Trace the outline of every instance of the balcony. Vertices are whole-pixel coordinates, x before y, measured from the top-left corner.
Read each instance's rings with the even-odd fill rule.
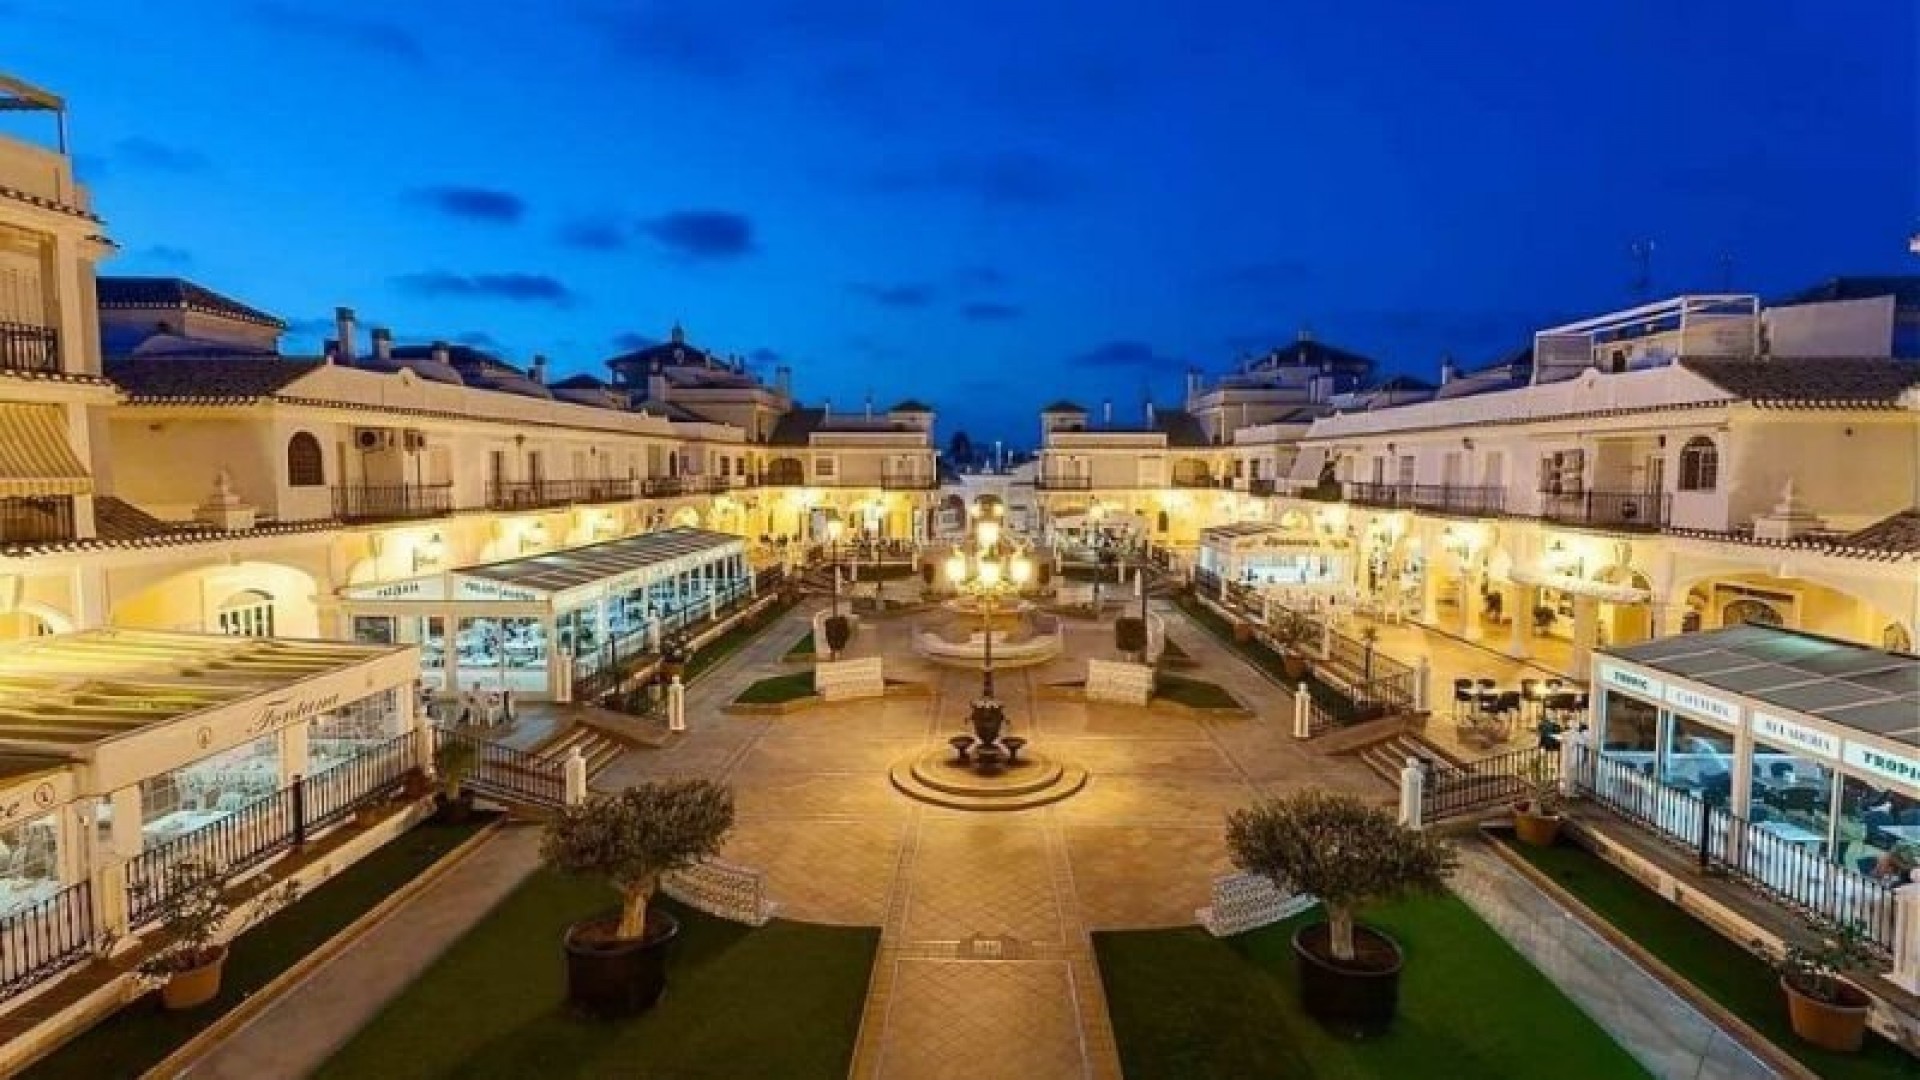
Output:
[[[41,373],[57,373],[61,370],[58,345],[58,333],[54,328],[0,321],[0,370]]]
[[[688,492],[688,478],[677,476],[647,478],[641,482],[641,492],[644,497],[651,498],[669,497],[682,495]]]
[[[917,491],[932,490],[939,486],[937,476],[930,473],[882,473],[881,486],[883,490]]]
[[[534,509],[588,503],[623,501],[634,497],[635,480],[620,478],[579,478],[567,480],[540,480],[520,482],[496,482],[489,485],[486,504],[489,509],[502,510]]]
[[[1450,514],[1495,516],[1504,512],[1505,493],[1503,488],[1441,485],[1353,483],[1348,485],[1347,500],[1355,505],[1389,509],[1411,509]]]
[[[1563,524],[1627,531],[1657,531],[1666,527],[1669,521],[1670,499],[1665,493],[1643,492],[1558,492],[1542,491],[1540,495],[1541,504],[1539,516],[1542,520]]]
[[[411,520],[444,516],[452,512],[452,484],[416,485],[394,485],[360,485],[338,486],[333,489],[334,516],[346,523]]]
[[[1217,479],[1209,474],[1201,473],[1188,473],[1176,472],[1171,479],[1172,486],[1180,488],[1202,488],[1231,487],[1231,481],[1227,479]]]
[[[42,497],[13,497],[0,499],[0,543],[11,545],[55,543],[75,540],[73,498],[66,496],[46,496]]]
[[[770,462],[760,477],[760,484],[768,486],[787,486],[800,487],[806,484],[804,469],[800,462],[787,459]]]
[[[1035,484],[1036,488],[1042,490],[1073,491],[1087,491],[1092,489],[1092,477],[1083,475],[1076,476],[1046,475],[1036,475]]]

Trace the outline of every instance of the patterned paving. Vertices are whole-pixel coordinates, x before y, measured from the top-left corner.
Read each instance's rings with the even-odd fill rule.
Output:
[[[781,717],[738,717],[719,710],[735,693],[771,669],[804,628],[805,614],[794,614],[689,690],[689,731],[659,750],[635,750],[594,781],[605,788],[652,776],[690,773],[725,778],[735,787],[739,822],[725,855],[763,870],[781,915],[800,920],[882,926],[882,938],[852,1073],[860,1078],[1118,1078],[1119,1066],[1088,934],[1093,929],[1186,924],[1207,901],[1212,877],[1227,868],[1221,825],[1224,813],[1257,797],[1266,785],[1311,782],[1388,798],[1388,789],[1355,763],[1312,755],[1288,736],[1288,720],[1265,679],[1173,615],[1173,637],[1217,680],[1254,707],[1255,716],[1217,719],[1059,699],[1041,692],[1047,684],[1085,677],[1084,660],[1059,662],[997,680],[1015,731],[1091,768],[1089,788],[1060,804],[1032,811],[974,814],[919,805],[891,790],[885,766],[956,733],[979,676],[934,668],[901,653],[898,624],[868,622],[860,632],[877,634],[891,678],[923,680],[936,694],[823,707]],[[1104,651],[1109,636],[1075,634],[1075,644]]]

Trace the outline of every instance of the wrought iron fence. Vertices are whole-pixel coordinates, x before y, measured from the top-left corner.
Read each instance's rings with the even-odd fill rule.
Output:
[[[1870,942],[1884,954],[1894,945],[1895,907],[1894,887],[1827,858],[1822,837],[1810,846],[1799,836],[1770,829],[1771,822],[1753,823],[1692,792],[1663,784],[1634,762],[1612,758],[1584,744],[1571,745],[1577,790],[1616,814],[1643,827],[1667,843],[1689,850],[1705,871],[1721,873],[1798,914],[1859,925]]]
[[[0,542],[17,544],[48,543],[74,540],[75,534],[73,498],[68,496],[26,496],[0,498]]]
[[[0,1002],[7,999],[88,958],[96,943],[91,882],[83,881],[64,888],[45,899],[0,918]]]
[[[338,486],[333,489],[334,515],[343,521],[403,520],[443,516],[452,512],[452,484],[352,485]]]
[[[1669,523],[1669,497],[1662,492],[1640,492],[1586,491],[1565,493],[1544,492],[1540,493],[1541,518],[1548,521],[1580,525],[1589,525],[1626,530],[1659,530]]]
[[[1540,784],[1554,780],[1559,776],[1560,759],[1558,750],[1530,747],[1482,759],[1464,766],[1431,770],[1422,792],[1421,821],[1429,823],[1510,803],[1526,795]]]
[[[403,785],[408,774],[420,766],[415,736],[410,731],[391,738],[295,783],[293,788],[301,797],[301,813],[296,816],[296,831],[301,840],[306,834],[343,820],[361,807],[389,796]]]
[[[59,343],[58,334],[55,328],[4,321],[0,321],[0,369],[29,372],[54,373],[60,371]]]
[[[455,745],[464,746],[472,752],[472,762],[462,785],[477,794],[509,801],[554,807],[565,804],[564,763],[488,741],[476,735],[443,727],[434,727],[436,753]]]

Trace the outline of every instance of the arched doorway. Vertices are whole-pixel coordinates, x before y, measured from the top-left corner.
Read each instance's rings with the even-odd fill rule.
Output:
[[[1646,596],[1647,600],[1622,602],[1602,601],[1599,610],[1600,642],[1607,645],[1628,645],[1651,639],[1654,631],[1651,606],[1651,583],[1645,575],[1627,566],[1616,564],[1597,571],[1592,579],[1602,583],[1635,589]]]
[[[40,608],[36,605],[24,604],[14,610],[0,616],[0,641],[26,640],[70,631],[74,628],[71,620],[48,609]]]
[[[257,637],[273,637],[275,630],[275,600],[270,594],[253,588],[231,594],[216,610],[216,624],[219,632],[232,636]]]
[[[674,528],[699,528],[701,524],[701,518],[699,512],[691,507],[684,507],[674,512],[671,521]]]
[[[1912,636],[1906,628],[1897,621],[1883,628],[1881,636],[1881,646],[1885,651],[1911,654],[1913,650]]]

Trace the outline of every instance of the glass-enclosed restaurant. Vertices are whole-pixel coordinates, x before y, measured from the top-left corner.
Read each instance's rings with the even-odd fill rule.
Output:
[[[1807,852],[1867,874],[1890,851],[1908,865],[1920,865],[1920,658],[1778,628],[1747,625],[1604,650],[1593,661],[1595,740],[1603,759],[1626,766],[1644,782],[1679,789],[1720,806]],[[1676,820],[1671,831],[1691,827]]]

